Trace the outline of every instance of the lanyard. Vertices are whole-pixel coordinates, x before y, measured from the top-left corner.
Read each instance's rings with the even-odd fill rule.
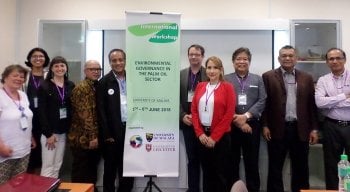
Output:
[[[7,89],[3,88],[4,91],[8,96],[15,104],[18,108],[18,109],[21,113],[21,117],[25,117],[24,111],[24,107],[22,106],[21,106],[20,102],[21,98],[20,100],[20,95],[17,96],[19,96],[19,100],[18,103],[12,98],[6,90]]]
[[[119,82],[121,90],[121,93],[124,95],[126,95],[126,80],[125,79],[121,79],[117,78],[118,83]]]
[[[207,85],[206,94],[205,107],[205,111],[207,111],[208,100],[209,100],[211,96],[220,84],[221,83],[216,84],[214,88],[209,94],[208,96],[208,90],[210,86],[210,81]]]
[[[249,75],[248,73],[246,77],[247,78],[241,78],[237,75],[236,77],[239,83],[241,88],[241,92],[244,93],[245,91],[246,82],[248,81]]]
[[[194,89],[194,86],[196,82],[197,76],[198,73],[194,74],[191,72],[190,72],[191,86],[191,91],[195,90]]]
[[[33,83],[36,89],[38,89],[40,85],[40,79],[36,79],[32,73],[31,77],[32,76]]]
[[[56,85],[57,90],[59,94],[59,96],[61,100],[62,106],[64,104],[65,90],[65,88],[63,84],[62,91],[61,93],[61,89]]]
[[[118,82],[118,83],[120,90],[120,94],[124,95],[128,94],[126,92],[126,77],[124,72],[124,76],[120,75],[117,75],[117,74],[113,72],[113,73],[115,77]]]

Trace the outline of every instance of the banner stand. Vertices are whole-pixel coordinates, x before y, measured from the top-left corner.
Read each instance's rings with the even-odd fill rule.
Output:
[[[155,183],[152,179],[154,177],[158,177],[155,175],[144,175],[144,177],[148,177],[149,178],[149,182],[148,180],[147,185],[143,192],[152,192],[152,187],[156,188],[158,192],[162,192],[160,189]]]
[[[148,186],[154,186],[152,182],[153,177],[179,177],[179,116],[180,64],[180,14],[170,13],[130,12],[126,12],[126,53],[128,54],[126,62],[126,72],[129,78],[126,78],[127,106],[127,119],[125,133],[124,153],[123,162],[123,177],[149,177],[150,179]]]

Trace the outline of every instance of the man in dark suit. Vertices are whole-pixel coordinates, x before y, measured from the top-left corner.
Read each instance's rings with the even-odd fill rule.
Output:
[[[188,57],[190,65],[188,68],[181,70],[180,75],[180,127],[183,132],[186,149],[187,156],[188,160],[188,192],[199,192],[200,170],[200,166],[198,150],[198,139],[196,138],[192,124],[191,108],[191,104],[194,91],[198,82],[205,81],[207,77],[206,76],[205,69],[202,65],[203,60],[205,51],[201,45],[195,44],[188,47]]]
[[[133,187],[134,178],[130,177],[122,177],[123,169],[123,156],[125,133],[125,129],[127,117],[126,94],[126,82],[125,63],[126,55],[124,51],[120,49],[112,49],[109,54],[109,60],[112,70],[100,80],[97,90],[97,104],[99,119],[99,144],[102,150],[104,161],[103,190],[105,192],[115,192],[115,182],[117,171],[118,173],[119,183],[118,192],[131,192]]]
[[[300,189],[309,189],[309,177],[308,160],[309,144],[314,144],[318,142],[316,108],[314,96],[314,86],[312,77],[308,74],[299,70],[295,69],[297,58],[296,50],[291,46],[285,46],[280,49],[278,59],[281,66],[277,69],[268,71],[262,75],[267,95],[266,105],[262,116],[263,124],[263,137],[267,140],[268,148],[269,162],[267,188],[267,192],[279,192],[284,191],[283,187],[282,172],[284,161],[288,152],[291,160],[291,184],[292,192],[299,192]]]

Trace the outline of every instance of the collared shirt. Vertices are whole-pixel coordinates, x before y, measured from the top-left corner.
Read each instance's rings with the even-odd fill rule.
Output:
[[[286,111],[285,121],[292,121],[297,120],[296,107],[296,96],[297,86],[295,73],[295,69],[294,68],[292,72],[288,72],[281,67],[284,82],[287,94]]]
[[[251,113],[252,114],[254,118],[259,119],[265,106],[266,97],[265,87],[262,79],[261,76],[254,74],[250,73],[245,76],[245,78],[238,77],[237,73],[231,73],[226,75],[225,75],[224,79],[232,84],[235,90],[236,94],[236,101],[238,102],[239,93],[240,94],[246,94],[246,105],[240,105],[237,103],[235,111],[236,114],[243,114],[247,112]]]
[[[115,77],[118,82],[120,93],[120,100],[121,118],[122,122],[126,122],[127,120],[127,97],[126,82],[126,78],[125,76],[123,77],[118,76],[117,74],[113,72],[115,76]]]
[[[80,147],[88,150],[90,141],[97,138],[98,132],[97,114],[96,107],[96,103],[95,88],[94,81],[87,79],[85,79],[76,86],[73,90],[71,95],[72,113],[72,117],[71,128],[68,134],[68,139],[72,147]]]
[[[315,94],[315,98],[316,104],[323,114],[328,117],[334,119],[348,121],[350,120],[350,99],[346,99],[346,94],[350,94],[350,70],[345,70],[343,74],[337,77],[330,73],[320,77],[317,83]]]

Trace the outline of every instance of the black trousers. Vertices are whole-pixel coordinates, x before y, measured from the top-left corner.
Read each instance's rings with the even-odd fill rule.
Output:
[[[268,171],[267,192],[284,192],[282,174],[284,162],[288,152],[290,157],[291,163],[291,192],[298,192],[302,189],[309,189],[309,173],[308,162],[309,142],[300,141],[298,136],[297,125],[296,123],[294,124],[285,124],[285,130],[284,137],[281,141],[273,138],[268,143],[268,157],[269,155]]]
[[[232,172],[230,168],[231,158],[230,160],[231,154],[231,140],[230,133],[225,133],[220,140],[216,144],[214,148],[208,148],[201,144],[200,145],[200,158],[202,166],[203,174],[203,192],[229,192],[231,187],[232,176]]]
[[[241,156],[242,154],[243,158],[245,171],[245,177],[247,188],[249,192],[259,192],[260,190],[259,162],[260,133],[260,128],[261,128],[260,124],[258,120],[252,120],[248,122],[252,129],[252,133],[246,133],[242,132],[240,128],[233,126],[231,132],[231,144],[233,160],[232,162],[233,170],[233,180],[232,184],[238,180],[240,180],[239,171]]]
[[[91,183],[96,184],[97,178],[97,171],[99,162],[101,158],[101,155],[99,150],[95,149],[89,150],[91,149],[84,149],[75,147],[71,147],[72,156],[73,158],[71,176],[71,181],[74,183]]]
[[[35,173],[36,170],[34,169],[40,169],[42,165],[42,154],[40,139],[42,134],[39,120],[38,113],[38,109],[32,108],[31,110],[33,111],[32,128],[32,135],[36,143],[36,148],[32,149],[31,149],[28,167],[27,172],[31,173]]]
[[[103,186],[103,192],[115,192],[115,182],[117,174],[118,172],[118,175],[119,183],[117,192],[131,192],[134,184],[134,178],[132,177],[123,177],[123,159],[124,143],[124,139],[121,141],[119,141],[111,143],[104,143],[102,147],[104,162]],[[123,139],[125,135],[125,126],[124,128]]]
[[[188,179],[188,192],[199,192],[200,180],[200,169],[199,150],[199,146],[198,139],[195,134],[194,129],[192,126],[188,126],[182,123],[181,124],[181,130],[182,128],[185,144],[187,157],[188,161],[187,165]]]
[[[338,190],[338,181],[337,164],[340,160],[340,156],[344,151],[350,158],[350,125],[342,126],[330,121],[326,117],[324,124],[323,130],[323,134],[324,138],[323,143],[324,161],[325,165],[326,189],[333,190]]]

